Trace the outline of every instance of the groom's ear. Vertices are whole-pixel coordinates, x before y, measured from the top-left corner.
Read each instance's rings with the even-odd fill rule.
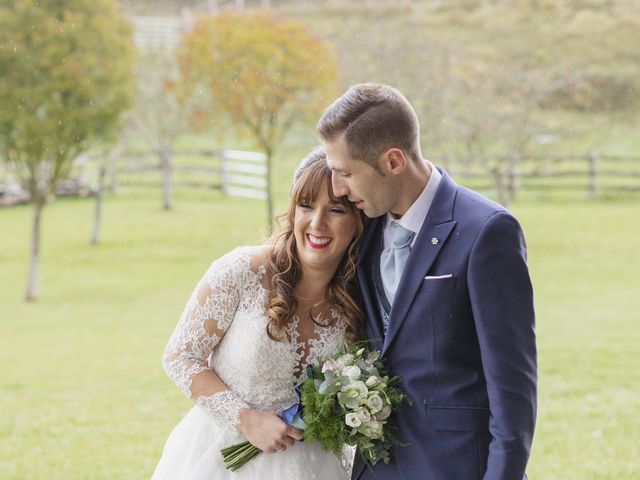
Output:
[[[389,172],[393,175],[397,175],[404,170],[407,164],[407,160],[402,150],[398,148],[389,148],[384,154],[384,162]]]

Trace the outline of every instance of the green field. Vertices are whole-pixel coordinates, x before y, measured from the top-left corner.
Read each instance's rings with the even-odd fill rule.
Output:
[[[28,206],[0,210],[1,247],[0,252],[0,405],[0,478],[5,479],[144,479],[150,476],[168,433],[189,407],[189,402],[163,373],[159,358],[189,293],[211,260],[235,246],[260,242],[265,214],[261,201],[228,199],[216,192],[177,191],[174,211],[161,211],[159,192],[149,189],[122,189],[106,199],[102,243],[96,247],[89,246],[93,209],[92,200],[58,200],[44,211],[41,296],[36,304],[23,303],[31,210]],[[640,354],[640,209],[637,201],[560,201],[524,199],[512,207],[524,225],[528,241],[530,265],[536,292],[540,366],[540,391],[538,425],[529,470],[530,478],[546,480],[623,479],[640,478]],[[276,184],[283,185],[288,174],[283,169]],[[284,204],[285,187],[278,194],[280,208]]]

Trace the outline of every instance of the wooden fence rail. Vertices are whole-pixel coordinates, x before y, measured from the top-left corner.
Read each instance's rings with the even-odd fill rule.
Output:
[[[463,183],[481,191],[492,193],[499,189],[497,185],[500,181],[514,192],[570,192],[583,191],[588,198],[594,198],[600,194],[633,193],[640,193],[640,156],[607,155],[590,152],[582,155],[532,156],[521,157],[515,161],[506,157],[494,157],[490,159],[450,158],[442,159],[441,163],[447,167],[449,172]]]
[[[261,199],[266,199],[267,174],[266,157],[263,153],[235,150],[180,150],[172,152],[173,163],[171,167],[172,176],[178,173],[187,174],[196,174],[194,178],[176,178],[173,182],[175,186],[194,188],[219,189],[229,195]],[[121,152],[116,155],[111,166],[112,190],[116,185],[141,186],[158,186],[160,181],[141,181],[139,174],[157,172],[162,174],[163,168],[156,152]],[[132,174],[135,176],[134,181],[126,177]],[[89,160],[99,160],[96,156]]]
[[[529,156],[512,163],[506,157],[495,157],[490,159],[452,158],[431,158],[434,163],[444,166],[453,177],[462,184],[491,196],[500,197],[499,184],[508,185],[515,192],[533,192],[546,195],[565,192],[570,193],[583,192],[587,198],[596,198],[599,194],[615,195],[640,193],[640,156],[626,156],[589,153],[581,155]],[[231,195],[239,195],[257,199],[266,199],[266,166],[261,153],[198,149],[194,150],[177,150],[172,152],[174,161],[171,169],[175,187],[209,189],[219,189]],[[131,186],[162,188],[162,166],[156,151],[126,151],[115,154],[108,172],[107,188]],[[96,189],[102,157],[95,155],[86,155],[78,159],[71,178],[60,191],[59,195],[83,195]],[[0,162],[0,205],[9,205],[26,201],[18,181]]]

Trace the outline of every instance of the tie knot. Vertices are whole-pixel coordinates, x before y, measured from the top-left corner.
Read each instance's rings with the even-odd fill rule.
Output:
[[[413,236],[414,232],[403,227],[397,221],[393,221],[390,226],[391,230],[391,248],[403,248],[409,245]]]

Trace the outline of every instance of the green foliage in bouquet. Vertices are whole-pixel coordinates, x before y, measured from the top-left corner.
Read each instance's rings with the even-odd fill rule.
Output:
[[[343,447],[342,439],[348,435],[347,426],[344,422],[343,415],[336,414],[341,408],[335,396],[327,395],[318,395],[313,378],[309,378],[303,385],[302,390],[301,400],[304,407],[305,423],[306,425],[304,435],[305,441],[311,441],[316,440],[327,449],[339,455]]]
[[[357,451],[367,465],[372,465],[379,461],[390,462],[392,448],[396,445],[404,445],[397,439],[397,430],[390,415],[408,399],[399,386],[399,377],[388,377],[378,351],[368,352],[365,347],[367,340],[348,347],[344,346],[338,354],[329,359],[319,359],[307,369],[307,379],[302,387],[301,402],[304,407],[305,441],[317,441],[325,448],[339,454],[344,444],[358,447]]]
[[[304,430],[304,442],[316,441],[325,449],[340,455],[344,445],[354,446],[365,463],[370,466],[379,461],[390,462],[392,448],[397,445],[405,446],[397,440],[397,429],[391,420],[392,413],[409,399],[399,386],[399,377],[389,377],[386,373],[378,351],[367,352],[364,346],[368,342],[364,341],[349,347],[345,346],[334,356],[328,359],[317,359],[315,363],[307,367],[307,379],[295,390],[300,396],[300,402],[281,413],[280,417],[288,424]],[[226,468],[233,472],[261,453],[258,448],[246,441],[221,450]],[[297,419],[301,409],[304,419]]]

